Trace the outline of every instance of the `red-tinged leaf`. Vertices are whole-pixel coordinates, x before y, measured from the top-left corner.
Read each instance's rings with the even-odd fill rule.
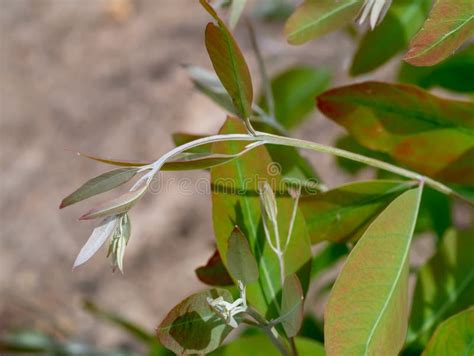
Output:
[[[216,249],[213,255],[210,257],[205,266],[202,266],[196,269],[195,272],[199,280],[208,285],[215,286],[229,286],[234,284],[232,279],[223,263],[218,250]]]
[[[135,176],[138,170],[134,168],[123,168],[108,172],[91,179],[85,183],[75,191],[61,201],[60,208],[61,209],[91,197],[113,189],[127,182]]]
[[[250,249],[249,243],[246,238],[237,226],[236,226],[229,237],[227,253],[227,263],[229,272],[235,279],[240,281],[245,285],[257,281],[259,276],[258,265]]]
[[[95,156],[89,155],[81,152],[77,152],[77,155],[80,156],[93,160],[103,163],[104,163],[117,166],[130,167],[139,167],[147,165],[148,165],[152,162],[133,161],[129,160],[125,160],[111,159]]]
[[[346,184],[331,190],[318,194],[303,196],[300,200],[300,208],[304,216],[313,245],[325,240],[336,242],[356,241],[378,215],[382,212],[384,208],[398,196],[414,186],[414,182],[382,180],[365,181]]]
[[[262,226],[260,201],[258,193],[258,184],[265,180],[276,190],[282,193],[277,195],[279,230],[283,240],[287,235],[293,209],[293,200],[288,194],[284,194],[286,187],[282,182],[282,176],[268,169],[272,167],[272,161],[267,150],[264,146],[260,146],[239,159],[217,167],[211,168],[211,177],[214,229],[218,248],[225,265],[228,266],[227,257],[228,239],[237,224],[247,238],[252,252],[256,259],[259,269],[259,283],[252,283],[247,288],[248,301],[263,314],[270,318],[278,317],[280,300],[279,293],[282,289],[278,258],[265,242],[264,230]],[[298,212],[294,226],[292,237],[285,255],[285,270],[288,274],[297,273],[303,286],[303,291],[307,290],[309,280],[311,256],[310,245],[303,216]],[[213,149],[217,152],[232,154],[241,151],[245,143],[231,141],[214,143]],[[222,134],[246,132],[243,124],[239,119],[229,118],[219,132]]]
[[[474,1],[470,0],[437,0],[422,28],[413,39],[410,44],[410,48],[404,57],[404,60],[413,65],[420,66],[429,66],[437,64],[452,54],[467,40],[474,35]]]
[[[252,112],[253,89],[249,70],[241,51],[232,35],[223,22],[218,16],[212,7],[208,4],[206,0],[200,0],[202,5],[217,22],[217,26],[211,22],[206,26],[205,37],[206,47],[214,69],[222,84],[230,96],[240,118],[245,119],[250,117]]]
[[[474,165],[470,164],[474,152],[474,103],[440,98],[414,86],[373,82],[366,82],[338,88],[328,91],[318,97],[318,107],[328,117],[346,128],[359,143],[368,148],[389,154],[397,161],[421,173],[446,182],[470,185],[474,184]]]
[[[281,318],[283,327],[288,337],[293,337],[297,335],[301,327],[303,321],[304,303],[304,297],[302,287],[297,275],[293,274],[286,277],[283,287],[282,294],[281,311],[280,318]]]
[[[127,212],[140,200],[145,193],[148,187],[146,184],[142,187],[134,191],[126,193],[112,200],[103,203],[92,209],[85,214],[80,217],[79,220],[89,220],[104,216],[115,215]]]
[[[363,2],[360,0],[342,0],[338,1],[332,0],[319,0],[317,1],[307,0],[290,16],[285,25],[285,34],[289,43],[294,45],[301,44],[328,33],[343,27],[349,24],[357,14]]]
[[[325,322],[324,331],[326,352],[330,355],[397,355],[403,346],[405,339],[408,321],[408,296],[409,250],[418,212],[422,187],[405,192],[393,201],[377,218],[369,227],[351,252],[334,286],[325,310]]]
[[[214,311],[209,304],[207,300],[209,298],[215,299],[221,297],[228,302],[232,302],[232,297],[229,291],[222,289],[214,289],[194,294],[185,299],[173,308],[161,323],[157,329],[157,336],[161,344],[178,355],[195,354],[206,354],[213,351],[221,344],[232,329]]]
[[[474,354],[474,307],[471,307],[459,313],[440,324],[430,340],[425,350],[423,351],[422,356],[439,356],[464,355],[466,356]]]

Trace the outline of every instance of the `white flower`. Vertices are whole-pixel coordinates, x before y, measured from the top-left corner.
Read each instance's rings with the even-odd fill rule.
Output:
[[[242,313],[247,311],[246,292],[245,287],[240,280],[238,281],[238,285],[240,292],[240,298],[236,299],[232,304],[224,300],[222,296],[215,299],[208,297],[207,300],[208,303],[213,309],[225,322],[225,323],[233,328],[237,328],[238,324],[234,317],[238,314]]]
[[[365,1],[362,7],[361,12],[359,16],[359,24],[364,23],[369,16],[370,18],[370,26],[373,30],[377,24],[382,20],[389,8],[391,4],[391,0],[365,0]]]

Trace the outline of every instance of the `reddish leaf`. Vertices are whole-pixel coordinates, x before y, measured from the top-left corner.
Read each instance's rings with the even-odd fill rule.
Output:
[[[216,249],[213,255],[210,257],[205,266],[202,266],[196,269],[195,272],[199,280],[206,284],[213,286],[228,286],[234,284],[232,279],[223,263],[218,250]]]

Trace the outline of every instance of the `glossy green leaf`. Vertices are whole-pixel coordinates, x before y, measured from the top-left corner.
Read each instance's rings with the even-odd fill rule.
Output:
[[[293,128],[300,124],[314,108],[314,98],[329,87],[330,77],[330,72],[325,69],[320,69],[309,67],[294,67],[284,71],[271,80],[271,87],[275,102],[275,118],[284,128],[289,129]],[[260,106],[266,110],[267,106],[264,96],[262,96],[259,101]]]
[[[211,175],[214,229],[218,248],[225,265],[228,266],[227,257],[228,238],[237,224],[247,238],[253,254],[257,260],[260,275],[259,282],[249,285],[247,289],[248,302],[269,318],[278,318],[281,286],[278,258],[266,243],[261,217],[260,202],[258,191],[259,182],[266,181],[279,193],[277,197],[280,236],[286,237],[293,208],[293,200],[289,195],[285,194],[286,188],[282,183],[281,177],[278,173],[274,174],[269,171],[272,161],[265,147],[261,146],[253,150],[244,156],[227,164],[212,168]],[[303,290],[307,291],[310,269],[311,254],[309,241],[303,217],[299,212],[294,225],[293,235],[285,256],[285,269],[287,274],[297,273],[303,285]],[[214,144],[214,151],[230,154],[240,151],[245,143],[227,141]],[[220,134],[233,133],[242,133],[246,131],[240,120],[229,118],[221,129]]]
[[[60,209],[71,205],[91,197],[111,190],[127,182],[135,176],[137,172],[137,168],[122,168],[105,173],[89,180],[80,187],[78,189],[62,200],[60,205]]]
[[[200,267],[195,270],[195,272],[199,280],[206,284],[213,286],[227,286],[234,285],[234,283],[226,268],[223,263],[218,250],[216,249],[213,255],[209,259],[205,265]]]
[[[326,352],[331,355],[395,355],[399,353],[404,343],[408,321],[408,292],[409,250],[418,212],[422,189],[421,187],[407,191],[396,198],[377,218],[369,227],[351,252],[334,286],[325,310],[325,344]]]
[[[366,82],[338,88],[328,91],[318,97],[318,107],[328,118],[345,127],[358,142],[368,148],[387,153],[397,161],[421,173],[449,183],[474,184],[474,166],[471,162],[474,158],[474,103],[439,98],[414,86],[373,82]]]
[[[232,302],[232,297],[229,291],[222,289],[213,289],[194,294],[185,299],[173,308],[157,328],[157,336],[161,344],[177,354],[205,354],[217,349],[232,329],[230,326],[226,325],[223,319],[217,315],[208,303],[207,298],[215,299],[221,297],[228,302]]]
[[[281,311],[280,318],[287,337],[293,337],[297,335],[302,325],[304,309],[304,296],[301,284],[296,274],[291,274],[285,278],[282,292]]]
[[[326,240],[337,242],[353,241],[358,239],[372,222],[387,205],[400,194],[413,187],[414,182],[394,181],[375,180],[347,184],[323,193],[300,197],[300,208],[305,217],[308,230],[313,244]]]
[[[193,66],[186,66],[185,68],[191,79],[193,83],[198,90],[209,98],[220,107],[233,114],[237,114],[237,111],[233,103],[231,98],[215,73],[199,67]]]
[[[259,276],[258,265],[251,251],[247,239],[236,225],[228,240],[227,259],[228,271],[235,279],[240,281],[245,285],[257,281]]]
[[[116,198],[98,205],[80,217],[79,220],[88,220],[95,219],[99,217],[121,214],[129,211],[142,197],[145,193],[148,187],[145,184],[143,187],[134,191],[128,192]]]
[[[239,356],[243,355],[262,356],[269,356],[278,355],[279,353],[278,349],[272,344],[266,335],[259,334],[256,335],[241,337],[227,345],[220,348],[210,355],[213,356]],[[313,340],[301,337],[297,337],[295,340],[297,350],[299,356],[325,356],[324,348],[321,344]]]
[[[407,343],[410,350],[421,351],[436,327],[442,320],[467,307],[473,303],[474,287],[474,266],[472,262],[473,230],[460,233],[451,230],[444,237],[436,253],[419,271],[413,299],[412,309],[407,337]]]
[[[474,34],[474,2],[471,0],[437,0],[432,9],[420,32],[418,32],[411,42],[409,50],[404,57],[404,60],[413,65],[420,66],[428,66],[436,64],[449,56]]]
[[[200,0],[202,5],[217,22],[217,26],[211,22],[206,26],[205,37],[206,47],[214,69],[222,84],[230,96],[240,118],[245,119],[250,117],[252,112],[253,89],[249,70],[244,58],[235,40],[223,22],[218,16],[212,7],[208,4],[206,0]]]
[[[299,6],[286,22],[284,31],[289,43],[294,45],[301,44],[328,33],[343,27],[351,22],[358,12],[363,2],[360,0],[342,0],[338,1],[330,0],[319,0],[317,1],[307,0],[300,6]]]
[[[470,355],[474,354],[474,307],[470,308],[457,314],[440,324],[428,344],[422,355],[425,356],[435,356]]]
[[[428,67],[421,67],[413,66],[403,61],[398,74],[398,80],[402,82],[414,84],[427,89],[434,87],[440,87],[446,89],[463,93],[474,93],[474,45],[470,45],[465,49],[458,52],[444,61],[436,65]]]
[[[367,31],[361,40],[351,65],[350,73],[354,76],[370,72],[387,62],[391,58],[406,48],[410,40],[421,27],[431,6],[431,0],[396,0],[390,7],[382,23],[372,30]]]

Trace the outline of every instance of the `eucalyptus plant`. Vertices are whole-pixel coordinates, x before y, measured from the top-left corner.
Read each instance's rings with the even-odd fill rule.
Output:
[[[458,231],[452,226],[450,206],[461,205],[472,215],[474,184],[474,102],[443,98],[425,90],[433,85],[466,93],[474,92],[473,81],[464,85],[462,76],[472,76],[474,69],[472,45],[452,56],[453,52],[474,34],[474,2],[470,0],[436,0],[430,12],[429,0],[338,0],[304,1],[287,20],[284,31],[290,44],[301,44],[354,22],[371,26],[362,37],[350,71],[353,76],[373,70],[409,46],[400,70],[400,81],[414,84],[361,82],[327,90],[331,78],[327,70],[307,67],[291,68],[270,80],[251,23],[247,23],[262,82],[262,92],[257,98],[247,63],[230,29],[237,26],[246,1],[233,0],[230,5],[230,28],[218,14],[224,2],[213,6],[205,0],[199,2],[211,18],[204,31],[205,44],[214,72],[192,66],[185,67],[197,89],[229,113],[219,132],[209,137],[180,132],[173,135],[176,146],[151,163],[109,159],[78,153],[84,157],[118,167],[88,181],[61,202],[62,208],[134,181],[128,192],[89,210],[79,219],[100,221],[76,259],[74,268],[88,261],[108,240],[113,269],[123,270],[124,253],[131,234],[129,211],[147,192],[154,179],[163,170],[209,169],[216,251],[206,265],[196,269],[197,277],[211,287],[185,298],[170,310],[155,331],[160,344],[176,354],[269,355],[394,355],[401,354],[447,355],[472,354],[474,276],[472,260],[472,230]],[[354,182],[330,189],[322,182],[309,162],[299,152],[303,150],[332,154],[339,159],[342,168],[355,173],[362,165],[376,168],[377,179]],[[324,315],[324,339],[315,332],[322,319],[308,333],[304,309],[309,289],[322,272],[344,257],[345,262],[331,289]],[[288,136],[312,109],[315,105],[327,118],[345,128],[348,134],[333,147]],[[427,230],[437,236],[436,250],[432,258],[417,270],[410,268],[409,254],[414,237]],[[234,329],[255,330],[225,345],[225,339]],[[413,298],[409,299],[408,282],[410,274],[417,277]],[[405,38],[383,41],[397,32],[401,25]],[[446,80],[452,73],[458,80]]]

